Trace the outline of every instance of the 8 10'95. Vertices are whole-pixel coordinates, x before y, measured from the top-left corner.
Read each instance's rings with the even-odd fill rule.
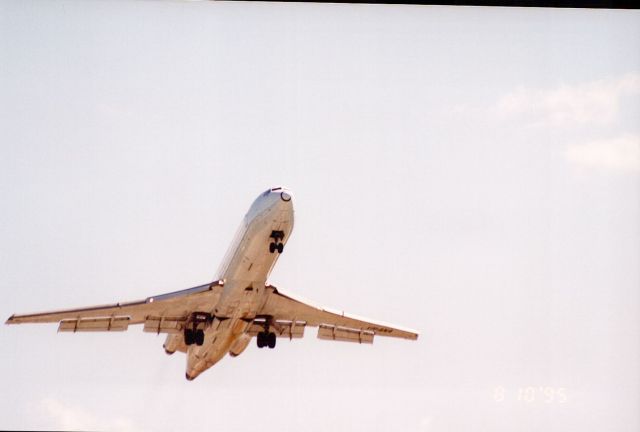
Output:
[[[533,386],[519,387],[515,390],[511,390],[502,386],[498,386],[493,389],[493,397],[495,401],[499,403],[509,400],[515,400],[519,402],[526,403],[562,404],[567,402],[568,398],[566,388],[562,387],[542,386]]]

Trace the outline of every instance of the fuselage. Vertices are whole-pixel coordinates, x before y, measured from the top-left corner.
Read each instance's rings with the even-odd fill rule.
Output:
[[[265,300],[265,287],[266,281],[293,229],[294,215],[292,194],[286,188],[271,188],[258,196],[243,219],[229,248],[218,270],[216,279],[223,281],[224,285],[221,297],[209,313],[215,317],[205,332],[205,342],[200,346],[193,344],[188,347],[187,356],[187,378],[192,379],[216,363],[227,353],[237,354],[245,348],[250,339],[246,332],[252,320],[259,312]],[[179,335],[169,335],[165,345],[170,344],[172,338],[179,338]]]

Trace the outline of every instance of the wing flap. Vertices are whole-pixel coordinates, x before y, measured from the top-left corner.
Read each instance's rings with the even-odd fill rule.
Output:
[[[302,338],[304,335],[304,331],[306,326],[306,322],[302,321],[280,320],[276,320],[271,322],[269,329],[269,331],[275,333],[277,337],[287,338],[291,339],[296,338]],[[257,318],[248,328],[247,333],[251,336],[257,336],[258,333],[264,331],[266,320],[262,318]]]
[[[345,327],[333,326],[323,324],[319,326],[317,335],[319,339],[361,343],[372,344],[375,333],[371,331],[347,328]]]
[[[178,317],[156,317],[150,316],[145,320],[144,325],[143,331],[157,334],[162,333],[179,333],[183,329],[186,322],[186,318]]]
[[[128,316],[115,316],[108,318],[96,318],[74,319],[68,319],[60,321],[58,332],[85,332],[108,331],[127,331],[130,319]]]

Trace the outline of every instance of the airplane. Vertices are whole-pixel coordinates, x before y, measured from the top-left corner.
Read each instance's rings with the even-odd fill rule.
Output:
[[[275,348],[277,338],[302,339],[306,327],[318,327],[318,339],[371,344],[375,335],[417,340],[419,334],[415,331],[325,308],[305,301],[267,283],[268,278],[291,234],[294,220],[293,195],[289,188],[273,187],[260,194],[252,204],[244,218],[218,270],[216,279],[210,283],[179,291],[149,297],[143,300],[80,308],[19,315],[14,313],[5,324],[42,323],[59,323],[58,332],[103,332],[126,331],[130,325],[143,324],[143,332],[167,334],[163,347],[169,356],[177,351],[187,353],[186,379],[190,381],[215,364],[228,353],[232,358],[240,355],[255,336],[258,348]]]

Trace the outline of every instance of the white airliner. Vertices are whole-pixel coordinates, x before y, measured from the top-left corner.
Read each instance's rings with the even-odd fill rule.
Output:
[[[242,353],[255,335],[258,347],[275,348],[277,338],[301,338],[307,326],[318,327],[317,337],[321,339],[365,343],[372,343],[375,335],[417,340],[419,334],[415,331],[331,310],[297,299],[266,282],[292,231],[294,219],[292,193],[285,188],[275,187],[264,192],[254,201],[239,228],[220,267],[215,281],[189,289],[150,297],[144,300],[83,308],[11,316],[6,323],[10,324],[59,322],[58,332],[126,331],[131,324],[143,324],[145,332],[168,334],[163,347],[168,355],[178,350],[187,354],[186,379],[192,380],[219,361],[227,353],[234,357]]]

